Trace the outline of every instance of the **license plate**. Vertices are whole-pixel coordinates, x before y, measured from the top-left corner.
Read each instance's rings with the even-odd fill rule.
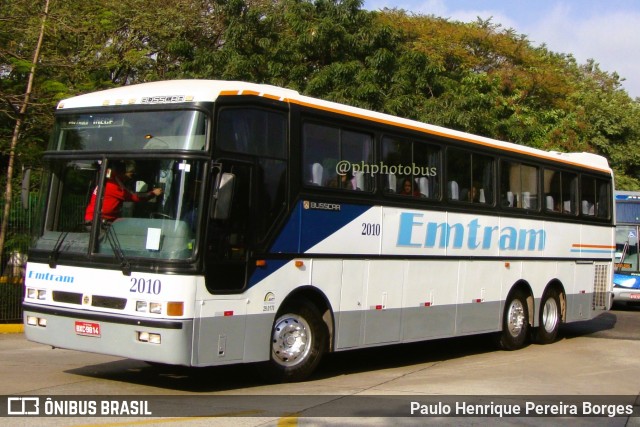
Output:
[[[100,324],[98,323],[89,322],[81,321],[75,321],[75,330],[76,334],[80,335],[97,337],[101,337]]]
[[[630,299],[636,299],[640,300],[640,294],[630,294]]]

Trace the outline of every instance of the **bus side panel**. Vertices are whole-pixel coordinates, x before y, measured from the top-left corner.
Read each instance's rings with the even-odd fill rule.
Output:
[[[593,262],[587,264],[575,264],[574,273],[575,280],[570,292],[568,289],[567,302],[568,306],[567,313],[567,322],[591,319],[591,305],[595,270]]]
[[[456,324],[456,334],[466,334],[495,331],[499,329],[501,298],[501,285],[496,262],[486,261],[459,261],[459,268],[460,281],[458,288],[459,297]],[[491,278],[485,281],[478,278]]]
[[[457,294],[451,291],[453,283],[457,283],[458,271],[451,267],[454,262],[440,261],[425,261],[417,260],[408,262],[403,299],[403,330],[402,341],[410,341],[453,336],[455,332],[455,321],[456,311],[455,307]]]
[[[365,299],[365,291],[368,271],[367,266],[369,261],[359,260],[343,260],[341,293],[339,309],[335,314],[336,329],[335,346],[336,350],[344,349],[361,346],[364,343],[363,337],[364,313],[363,306]]]
[[[244,353],[244,346],[247,317],[246,313],[248,301],[244,298],[228,299],[218,299],[197,300],[196,309],[196,320],[194,326],[194,335],[197,339],[194,348],[192,365],[197,366],[204,366],[237,362],[243,359]]]
[[[398,342],[401,334],[402,295],[404,272],[403,274],[404,261],[387,261],[383,262],[369,262],[368,271],[367,295],[365,306],[365,326],[364,341],[365,345]]]

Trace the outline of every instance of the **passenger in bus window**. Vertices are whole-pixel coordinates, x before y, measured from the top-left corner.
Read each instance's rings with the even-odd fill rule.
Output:
[[[479,189],[480,185],[476,182],[474,182],[469,191],[468,198],[469,196],[469,201],[475,203],[484,203],[484,200],[481,200],[481,192]]]
[[[344,174],[338,175],[328,181],[327,186],[331,188],[337,188],[351,190],[355,190],[352,180],[353,180],[353,176],[350,170]]]
[[[406,195],[416,197],[420,197],[420,193],[418,189],[416,188],[412,189],[412,184],[411,179],[407,178],[404,178],[402,188],[399,194],[404,195]]]
[[[138,202],[151,199],[153,197],[163,195],[163,188],[155,188],[141,196],[128,190],[125,184],[135,176],[136,172],[136,165],[134,161],[119,162],[107,171],[108,175],[105,184],[103,195],[101,221],[111,222],[120,217],[123,202],[127,201]],[[93,192],[89,203],[85,211],[85,224],[90,226],[94,215],[98,188],[96,187]]]

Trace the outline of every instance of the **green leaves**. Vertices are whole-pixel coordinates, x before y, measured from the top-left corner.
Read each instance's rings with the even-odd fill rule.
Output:
[[[539,148],[595,152],[607,156],[619,175],[617,182],[632,188],[640,187],[640,105],[621,90],[619,75],[602,72],[594,61],[579,65],[572,56],[551,52],[545,47],[532,46],[528,38],[489,20],[465,24],[431,16],[414,15],[400,10],[365,11],[360,0],[177,0],[170,2],[141,0],[67,0],[53,3],[41,58],[38,67],[28,128],[23,137],[46,142],[54,104],[63,97],[107,87],[161,79],[186,78],[210,78],[237,79],[274,84],[295,89],[306,94]],[[24,90],[40,16],[30,0],[11,0],[4,2],[9,20],[0,20],[0,91],[5,99],[17,99]],[[11,113],[6,100],[0,110],[0,136],[11,128]]]

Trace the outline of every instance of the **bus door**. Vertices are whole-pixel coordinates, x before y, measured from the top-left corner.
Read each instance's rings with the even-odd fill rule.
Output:
[[[252,218],[257,214],[252,202],[252,177],[254,173],[254,167],[251,163],[224,160],[219,163],[218,171],[214,171],[213,178],[214,193],[210,202],[211,209],[208,221],[206,250],[205,255],[205,273],[206,285],[210,292],[219,292],[230,293],[241,291],[245,286],[248,273],[248,263],[251,256],[254,239],[253,224]]]

